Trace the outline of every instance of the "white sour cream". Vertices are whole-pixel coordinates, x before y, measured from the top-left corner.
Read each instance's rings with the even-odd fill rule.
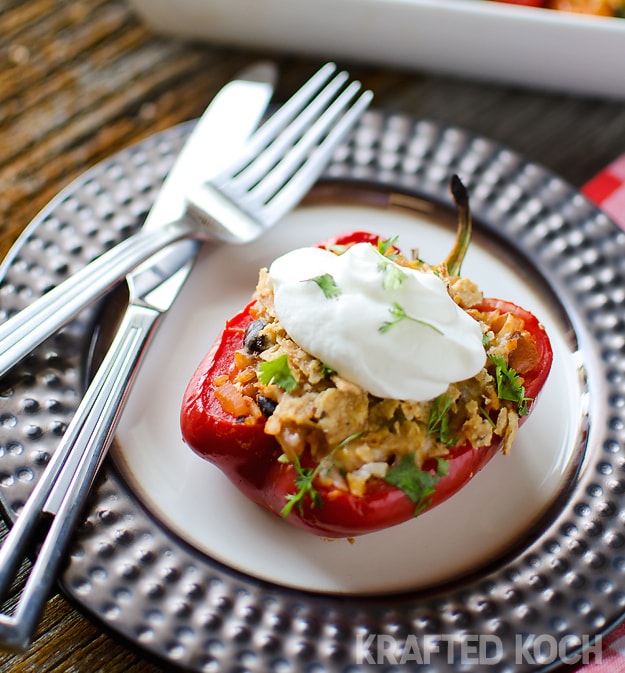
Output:
[[[401,267],[383,256],[369,243],[358,243],[341,255],[317,248],[303,248],[292,251],[275,260],[269,270],[269,281],[273,290],[276,313],[290,337],[302,348],[346,379],[359,385],[374,396],[404,400],[425,401],[444,393],[449,384],[471,378],[484,366],[486,357],[479,323],[467,314],[451,299],[442,280],[434,274]]]

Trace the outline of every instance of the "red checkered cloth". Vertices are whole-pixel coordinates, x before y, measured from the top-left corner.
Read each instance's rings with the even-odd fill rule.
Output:
[[[596,204],[619,225],[625,229],[625,155],[622,155],[583,186],[581,191],[588,198]]]
[[[622,155],[584,185],[581,190],[584,195],[598,206],[621,227],[625,230],[625,155]],[[601,656],[576,669],[576,673],[625,673],[625,621],[603,638],[603,644]]]
[[[588,659],[589,663],[576,668],[574,673],[625,673],[625,623],[621,623],[619,626],[602,639],[602,648],[599,656],[590,655]]]

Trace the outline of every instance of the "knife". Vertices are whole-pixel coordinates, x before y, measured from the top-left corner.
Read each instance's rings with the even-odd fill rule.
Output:
[[[222,89],[194,128],[191,141],[185,144],[175,165],[167,177],[141,230],[103,254],[44,295],[0,325],[0,377],[38,345],[77,315],[88,303],[103,295],[133,269],[165,246],[188,235],[188,229],[175,223],[184,223],[186,203],[182,196],[192,187],[197,187],[211,177],[242,144],[239,130],[257,124],[260,110],[264,110],[277,77],[277,70],[273,64],[260,61]]]
[[[109,447],[142,357],[161,316],[169,309],[187,278],[200,245],[196,240],[182,240],[154,255],[128,276],[129,304],[113,341],[53,456],[0,548],[0,600],[4,597],[34,535],[41,532],[36,524],[53,517],[13,614],[0,614],[0,642],[12,650],[23,651],[30,643],[58,568],[97,471]],[[226,163],[231,154],[237,151],[262,118],[273,92],[277,71],[272,64],[262,63],[247,70],[220,91],[196,125],[167,179],[144,226],[157,227],[183,215],[185,206],[184,195],[191,185],[202,183]]]

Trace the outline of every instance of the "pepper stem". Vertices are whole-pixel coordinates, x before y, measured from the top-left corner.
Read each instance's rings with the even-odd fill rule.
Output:
[[[458,276],[471,239],[472,227],[472,221],[467,190],[458,176],[454,174],[451,178],[450,183],[450,190],[456,206],[458,215],[458,226],[456,239],[453,247],[445,262],[450,276]]]

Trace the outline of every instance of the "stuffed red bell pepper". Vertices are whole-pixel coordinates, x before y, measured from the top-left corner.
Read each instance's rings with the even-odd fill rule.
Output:
[[[551,368],[552,352],[547,333],[534,315],[508,301],[484,298],[476,285],[459,274],[470,238],[472,224],[466,191],[455,175],[450,185],[458,208],[458,237],[449,258],[435,267],[401,253],[394,242],[366,232],[350,232],[312,248],[291,252],[261,272],[254,299],[228,323],[188,384],[181,411],[182,438],[194,451],[216,465],[248,498],[294,525],[323,537],[351,537],[399,524],[442,502],[463,487],[498,451],[509,452],[520,424],[527,418]]]

